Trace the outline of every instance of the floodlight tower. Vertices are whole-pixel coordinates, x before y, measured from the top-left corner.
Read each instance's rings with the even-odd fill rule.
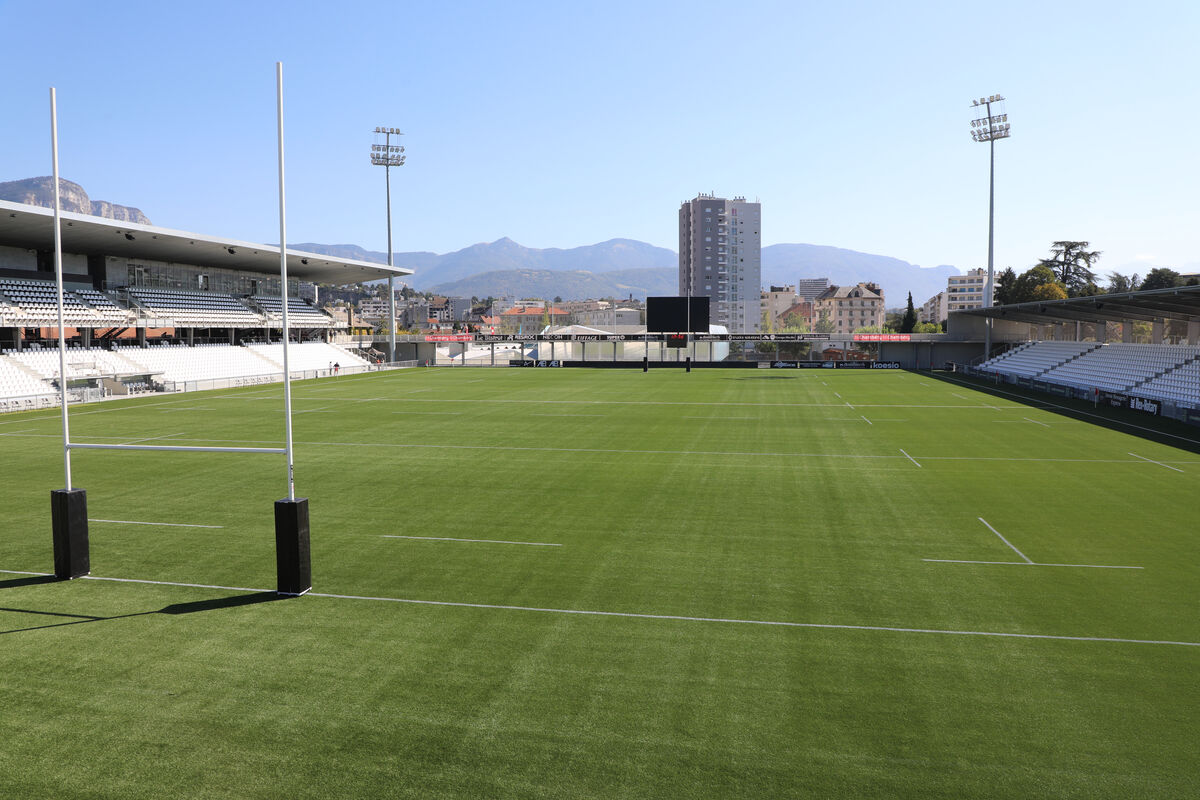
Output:
[[[999,95],[992,95],[972,101],[972,108],[985,110],[985,115],[971,120],[971,135],[976,142],[989,142],[990,156],[989,185],[989,223],[987,281],[984,294],[984,307],[991,308],[993,304],[994,270],[994,146],[996,140],[1010,137],[1010,126],[1004,104],[1006,99]],[[986,318],[985,335],[985,358],[990,355],[992,327],[993,320],[990,316]],[[996,107],[995,114],[992,106]]]
[[[388,267],[393,266],[393,255],[390,201],[390,168],[403,166],[405,162],[404,147],[390,144],[390,137],[404,135],[395,128],[387,127],[375,127],[376,140],[371,149],[371,164],[378,166],[384,166],[387,197],[387,213]],[[395,362],[396,338],[395,332],[396,322],[394,284],[394,275],[388,274],[389,335],[388,362]],[[382,143],[378,139],[383,136]]]

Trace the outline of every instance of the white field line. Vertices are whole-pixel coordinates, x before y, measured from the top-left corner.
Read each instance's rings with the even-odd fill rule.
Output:
[[[970,398],[958,393],[951,393],[953,397],[954,396],[960,398],[960,399],[969,401],[973,398]]]
[[[859,417],[870,425],[874,425],[873,424],[869,419],[862,415]]]
[[[843,399],[839,393],[835,391],[834,394],[838,399]]]
[[[1042,401],[1038,401],[1016,393],[989,387],[989,392],[1017,398],[1028,403],[1033,402],[1037,408],[1055,408],[1071,414],[1099,419],[1133,429],[1150,432],[1160,436],[1181,440],[1194,444],[1200,444],[1200,440],[1160,431],[1098,414],[1071,408],[1057,404]],[[946,375],[943,379],[957,383],[961,385],[970,386],[967,382]],[[1021,406],[1011,406],[1006,408],[1013,409]]]
[[[852,410],[856,410],[854,406],[847,401],[844,404]]]
[[[319,593],[309,591],[306,596],[333,599],[448,607],[544,613],[667,621],[751,625],[806,629],[985,637],[1020,639],[1193,647],[1200,647],[1200,642],[1164,640],[986,631],[799,622],[605,611],[599,610],[567,609],[506,605]],[[201,588],[240,592],[267,593],[269,589],[108,577],[86,575],[79,579],[189,588]],[[51,573],[0,570],[0,573],[45,577]]]
[[[184,431],[176,433],[152,437],[139,438],[127,441],[121,442],[121,444],[135,444],[143,442],[167,439],[183,435]]]
[[[719,421],[734,420],[759,420],[759,417],[732,417],[722,416],[718,417],[710,416],[682,416],[681,419],[693,419]]]
[[[445,541],[502,544],[536,546],[563,547],[561,543],[551,543],[497,540],[475,539],[444,537],[431,537],[396,535],[382,535],[380,538],[421,540],[430,541]]]
[[[1035,563],[1019,550],[983,518],[976,518],[997,536],[1010,548],[1028,564],[1032,564]]]
[[[1080,564],[1064,564],[1032,562],[990,561],[972,560],[923,558],[921,561],[943,563],[950,563],[996,565],[1038,566],[1047,567],[1099,568],[1104,569],[1125,569],[1140,570],[1145,568],[1140,566],[1104,565]]]
[[[902,448],[900,448],[900,451],[904,456],[918,467],[923,466],[918,462]]]
[[[718,451],[646,450],[624,449],[468,445],[416,444],[376,442],[297,441],[296,445],[313,446],[384,448],[410,449],[512,451],[521,452],[563,452],[634,455],[696,455],[758,457],[873,459],[886,459],[898,457],[885,455],[833,453]],[[1141,463],[1145,460],[1023,457],[953,456],[923,456],[926,460],[1034,463],[1122,464]],[[174,442],[191,442],[245,444],[278,444],[269,440],[218,439],[214,438],[175,438]],[[15,438],[53,438],[61,440],[61,434],[3,434]],[[1176,460],[1177,464],[1200,464],[1200,460]],[[118,437],[90,436],[91,439],[122,438]]]
[[[1023,419],[1031,423],[1043,426],[1044,427],[1051,427],[1049,424],[1042,422],[1026,417]]]
[[[454,412],[432,411],[393,411],[392,414],[410,415],[414,414],[423,415],[461,415],[465,412]]]
[[[1183,472],[1183,470],[1158,461],[1153,460],[1130,452],[1128,454],[1144,461],[1168,468],[1169,469],[1179,472]]]
[[[606,417],[609,415],[601,414],[573,414],[565,413],[561,414],[543,413],[533,413],[528,416],[541,417],[590,417],[595,418]]]
[[[223,529],[225,526],[215,525],[189,524],[174,523],[152,522],[115,520],[92,518],[88,518],[88,522],[137,525],[179,527],[195,528],[218,529]]]

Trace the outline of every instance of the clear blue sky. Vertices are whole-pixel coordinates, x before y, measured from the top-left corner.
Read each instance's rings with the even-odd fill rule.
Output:
[[[962,269],[986,264],[988,147],[969,138],[972,97],[1005,94],[1014,136],[997,144],[997,266],[1029,267],[1058,239],[1084,239],[1103,251],[1101,272],[1200,265],[1200,159],[1197,155],[1200,4],[1193,2],[841,2],[566,2],[316,3],[0,2],[7,75],[0,87],[0,181],[49,174],[48,88],[58,89],[62,176],[81,183],[93,198],[141,207],[157,225],[256,241],[278,240],[275,146],[275,61],[284,62],[289,240],[386,247],[383,172],[367,161],[376,124],[403,129],[409,164],[392,172],[396,249],[444,252],[506,236],[531,247],[572,247],[624,236],[675,249],[677,204],[702,190],[762,200],[764,244],[801,241],[885,254],[926,266],[952,264]]]

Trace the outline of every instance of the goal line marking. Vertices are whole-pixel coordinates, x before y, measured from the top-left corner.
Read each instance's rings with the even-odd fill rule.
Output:
[[[125,524],[155,526],[184,527],[194,528],[223,529],[225,526],[215,525],[189,524],[156,522],[134,521],[116,520],[92,518],[88,518],[88,522],[92,522],[116,524]]]
[[[529,612],[668,621],[733,624],[791,628],[862,631],[1043,640],[1191,647],[1200,647],[1200,642],[1165,640],[990,631],[801,622],[606,611],[600,610],[568,609],[430,600],[308,592],[307,596],[342,600],[384,602],[417,605]],[[261,593],[273,591],[269,589],[108,577],[87,575],[77,579],[192,588],[202,588],[228,591]],[[39,576],[47,576],[51,573],[0,570],[0,573]]]
[[[536,546],[562,547],[562,543],[551,543],[497,540],[475,539],[447,537],[432,537],[397,535],[381,535],[381,538],[418,540],[431,541],[447,541],[502,544]]]

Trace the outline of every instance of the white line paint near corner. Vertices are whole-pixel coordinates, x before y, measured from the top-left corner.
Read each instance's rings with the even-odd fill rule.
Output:
[[[1029,565],[1035,563],[1019,550],[983,518],[976,518],[997,536]]]
[[[1091,568],[1102,569],[1114,569],[1141,570],[1145,567],[1137,566],[1113,565],[1041,563],[1037,562],[989,561],[977,560],[949,559],[941,559],[923,558],[922,561],[940,563],[974,564],[987,565],[1005,565],[1051,567]]]
[[[1184,472],[1184,470],[1171,466],[1167,464],[1144,457],[1131,452],[1128,453],[1128,454],[1143,461],[1151,463],[1179,472]]]
[[[860,415],[861,419],[862,419],[870,425],[874,425],[873,424],[870,419],[866,418],[864,415]]]
[[[1022,418],[1028,422],[1046,427],[1051,427],[1049,424],[1042,422],[1026,417]]]
[[[918,467],[923,466],[918,462],[902,448],[900,448],[900,452],[913,463]]]

